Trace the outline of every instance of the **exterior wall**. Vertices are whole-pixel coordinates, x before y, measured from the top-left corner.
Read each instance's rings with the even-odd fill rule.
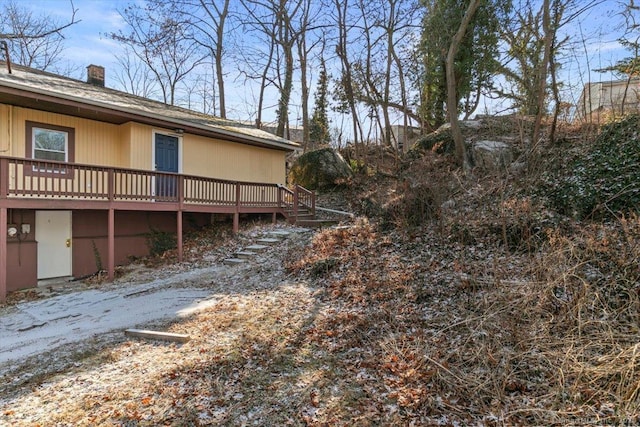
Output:
[[[176,214],[171,212],[115,211],[115,265],[124,265],[130,262],[132,258],[142,257],[150,255],[147,236],[152,231],[160,231],[176,234]],[[73,249],[72,268],[74,277],[81,277],[95,273],[99,268],[100,262],[105,269],[107,261],[107,211],[84,210],[73,212],[72,226],[73,234]],[[191,229],[205,225],[210,222],[210,215],[202,214],[183,214],[183,230],[187,231]]]
[[[9,210],[8,215],[8,224],[17,224],[19,231],[22,224],[29,224],[31,229],[29,233],[7,238],[7,290],[12,291],[37,286],[37,244],[35,240],[35,212],[28,210]]]
[[[127,142],[129,150],[128,149],[129,168],[145,170],[153,170],[152,165],[152,149],[153,127],[136,123],[129,123],[122,125],[125,130],[125,138]]]
[[[107,256],[107,211],[83,210],[72,212],[72,273],[75,278],[93,274],[98,270],[99,262],[106,268]],[[123,265],[129,263],[132,257],[141,257],[149,255],[147,235],[153,230],[176,233],[176,214],[171,212],[116,211],[115,215],[115,265]],[[19,229],[22,224],[29,224],[31,229],[28,234],[7,238],[7,292],[30,288],[37,286],[37,243],[35,239],[35,211],[11,209],[8,213],[8,223],[17,225]],[[184,213],[183,218],[183,230],[188,231],[211,223],[211,214]]]
[[[25,121],[31,121],[73,128],[75,129],[75,163],[110,166],[122,166],[122,145],[120,126],[106,123],[46,112],[15,107],[4,107],[11,110],[9,117],[11,124],[11,145],[10,155],[16,157],[25,157]]]
[[[591,119],[595,120],[599,119],[601,115],[621,114],[623,112],[637,112],[640,107],[640,81],[636,80],[628,81],[611,81],[586,84],[577,103],[577,108],[576,115],[578,119]]]
[[[0,104],[0,155],[7,156],[12,156],[14,155],[11,150],[12,146],[11,141],[13,131],[12,120],[12,110],[10,106],[2,104]]]
[[[26,158],[26,121],[35,122],[75,129],[74,162],[82,164],[152,170],[154,132],[169,132],[173,131],[135,123],[119,125],[0,104],[0,156]],[[181,172],[185,174],[231,180],[273,184],[284,183],[286,178],[286,152],[186,134],[181,137]],[[87,210],[75,210],[72,214],[72,273],[76,278],[95,273],[100,263],[104,269],[107,263],[107,211]],[[176,233],[176,212],[116,211],[115,216],[115,265],[126,264],[132,258],[149,254],[147,235],[152,229]],[[32,230],[26,235],[7,238],[7,290],[12,291],[36,286],[38,252],[35,237],[35,210],[9,209],[8,224],[30,224]],[[183,230],[187,231],[191,226],[208,224],[211,214],[183,213]],[[65,187],[65,191],[81,191],[76,186],[89,182],[93,185],[98,179],[81,178],[76,171],[72,179],[66,179],[73,187]],[[22,177],[31,176],[14,164],[9,184],[17,187]],[[48,190],[60,189],[56,187],[63,180],[59,179],[52,184],[43,184],[38,188]],[[40,176],[35,182],[46,179]]]
[[[421,129],[416,127],[408,126],[405,133],[405,127],[398,125],[391,126],[392,138],[392,143],[397,150],[404,152],[408,152],[414,145],[421,134]]]
[[[4,105],[0,105],[0,154],[16,157],[25,157],[25,122],[29,121],[67,127],[75,129],[75,163],[147,170],[153,170],[153,132],[173,132],[165,129],[130,122],[122,125],[117,125],[46,112]],[[240,181],[271,183],[284,183],[286,178],[285,162],[286,152],[186,134],[181,139],[182,150],[181,169],[185,174]]]
[[[274,183],[285,183],[286,173],[285,168],[286,152],[256,147],[219,140],[213,140],[192,135],[183,135],[183,174],[196,175],[223,179],[253,182]]]
[[[88,211],[74,211],[72,220],[73,248],[72,268],[74,277],[80,277],[94,273],[100,268],[106,268],[107,258],[107,211]],[[175,213],[157,213],[122,211],[116,211],[115,216],[115,265],[125,264],[132,257],[140,257],[149,254],[146,235],[153,229],[168,232],[176,232]]]

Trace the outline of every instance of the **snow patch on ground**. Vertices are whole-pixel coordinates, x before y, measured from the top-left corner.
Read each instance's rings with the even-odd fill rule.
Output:
[[[6,363],[34,355],[62,345],[84,340],[109,331],[128,328],[153,321],[188,316],[211,304],[207,299],[213,295],[211,289],[200,287],[176,287],[185,281],[209,278],[220,270],[219,265],[178,274],[168,279],[160,279],[137,285],[114,288],[94,289],[81,292],[74,292],[46,299],[19,304],[0,316],[0,372]]]

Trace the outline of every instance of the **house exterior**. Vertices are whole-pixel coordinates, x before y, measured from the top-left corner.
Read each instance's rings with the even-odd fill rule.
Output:
[[[606,81],[594,83],[589,83],[585,85],[578,101],[576,108],[576,119],[582,121],[597,122],[606,115],[619,115],[631,112],[638,112],[640,109],[640,79]]]
[[[266,213],[287,215],[294,203],[311,202],[313,195],[303,190],[290,191],[282,186],[286,178],[285,159],[287,154],[298,148],[297,144],[245,125],[124,93],[104,87],[104,68],[89,65],[87,83],[19,66],[5,67],[0,64],[0,301],[10,291],[36,286],[39,280],[63,276],[81,277],[105,268],[112,279],[115,266],[148,252],[147,239],[151,231],[177,233],[178,258],[182,259],[182,234],[185,228],[209,223],[213,214],[232,214],[236,231],[241,213]]]
[[[422,134],[423,130],[421,128],[412,126],[393,125],[391,126],[392,138],[392,144],[397,151],[402,152],[408,152],[415,144]]]

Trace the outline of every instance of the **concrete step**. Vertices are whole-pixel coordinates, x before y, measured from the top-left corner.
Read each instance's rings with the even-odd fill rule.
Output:
[[[281,240],[277,238],[262,238],[256,240],[257,243],[263,245],[273,245],[280,242]]]
[[[246,259],[234,258],[224,259],[223,262],[226,266],[227,265],[231,266],[243,264],[247,262],[247,260]]]
[[[246,251],[257,252],[261,252],[265,250],[270,246],[266,245],[252,244],[254,245],[250,245],[245,248]]]
[[[318,228],[327,227],[335,225],[339,223],[339,221],[330,219],[298,219],[294,224],[305,227]]]
[[[286,231],[277,230],[275,231],[270,231],[265,234],[268,236],[274,238],[279,238],[281,239],[289,237],[291,234],[290,232]]]
[[[240,251],[235,253],[234,255],[236,258],[243,259],[250,259],[256,256],[256,253],[251,251],[243,250],[245,251]]]
[[[291,215],[288,217],[293,218],[309,218],[313,219],[314,215],[311,213],[298,213],[298,215]]]
[[[308,215],[312,213],[308,210],[304,209],[300,209],[297,211],[298,215]],[[294,211],[292,210],[285,210],[284,213],[288,216],[292,216],[294,215]]]

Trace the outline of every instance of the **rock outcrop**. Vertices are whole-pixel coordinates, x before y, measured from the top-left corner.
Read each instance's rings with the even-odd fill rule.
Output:
[[[298,158],[291,167],[289,174],[289,182],[293,184],[298,184],[308,189],[315,190],[330,189],[340,185],[353,176],[353,172],[349,165],[338,152],[330,148],[325,148],[305,153]]]

